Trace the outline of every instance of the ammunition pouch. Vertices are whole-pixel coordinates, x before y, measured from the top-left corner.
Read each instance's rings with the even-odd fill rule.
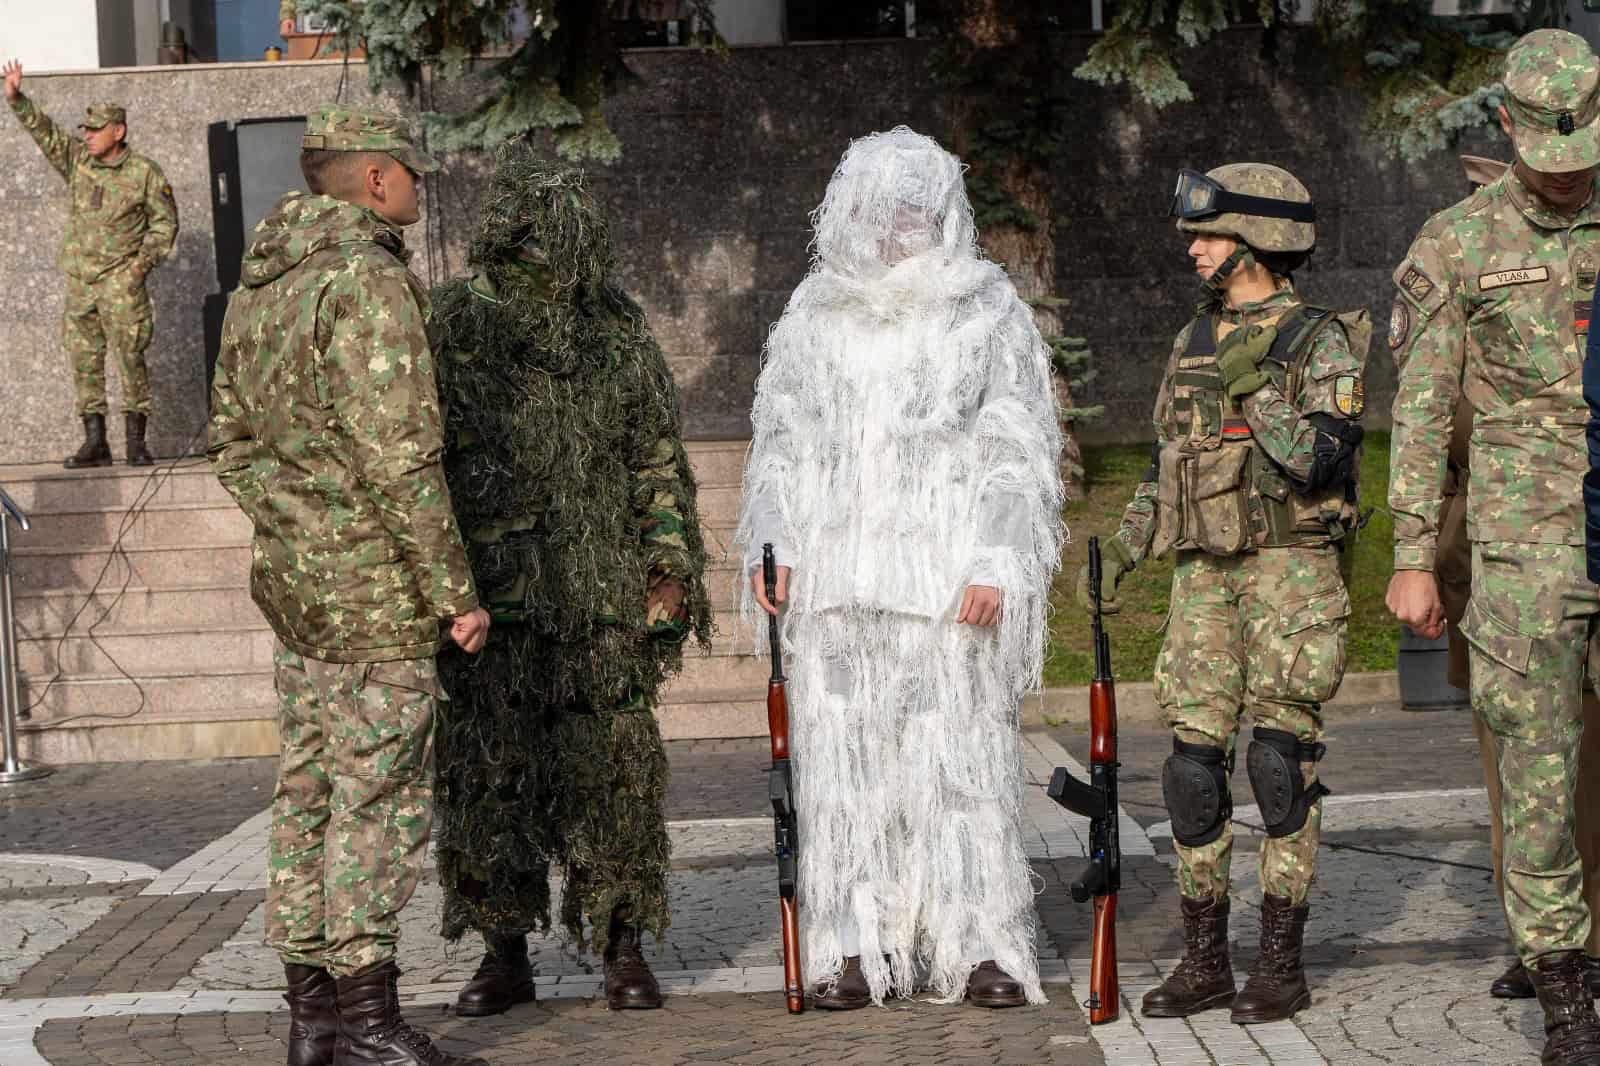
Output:
[[[1312,804],[1331,791],[1318,781],[1306,787],[1301,768],[1301,762],[1316,763],[1323,758],[1326,748],[1322,743],[1303,743],[1292,732],[1258,727],[1254,728],[1247,754],[1247,771],[1267,835],[1274,839],[1297,833],[1306,823]]]
[[[1198,847],[1215,841],[1221,834],[1232,815],[1232,802],[1229,784],[1232,761],[1221,747],[1187,743],[1175,737],[1171,754],[1164,765],[1162,777],[1163,796],[1171,821],[1174,838],[1184,847]]]

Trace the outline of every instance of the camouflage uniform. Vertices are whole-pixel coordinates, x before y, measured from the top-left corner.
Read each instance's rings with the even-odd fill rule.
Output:
[[[440,693],[433,656],[441,647],[440,621],[472,612],[478,601],[441,466],[443,442],[434,366],[424,327],[426,295],[405,265],[409,256],[399,230],[372,211],[335,198],[290,192],[256,229],[225,319],[212,399],[209,453],[219,477],[254,524],[252,594],[281,641],[276,660],[282,750],[270,842],[268,941],[289,962],[318,966],[342,978],[393,956],[398,911],[415,888],[432,819],[432,716]],[[382,113],[324,107],[307,121],[306,147],[387,152],[418,172],[435,165],[412,147],[400,121]]]
[[[451,703],[441,724],[439,870],[445,890],[444,934],[452,939],[474,929],[520,974],[528,967],[522,933],[551,926],[550,866],[565,874],[559,920],[577,943],[614,956],[619,934],[632,946],[638,928],[662,936],[668,924],[669,844],[665,821],[666,758],[654,713],[663,681],[680,667],[684,637],[709,638],[711,621],[694,483],[681,438],[676,389],[639,306],[618,286],[607,224],[581,173],[553,167],[519,142],[501,149],[469,254],[473,275],[436,288],[432,322],[446,407],[446,471],[479,588],[498,625],[484,650],[474,659],[448,650],[439,659]],[[682,587],[684,619],[646,610],[651,593],[672,582]],[[492,1013],[505,997],[477,1001],[481,980],[464,991],[464,1013]]]
[[[1180,1017],[1227,1006],[1239,1025],[1285,1020],[1311,1002],[1300,957],[1320,831],[1321,704],[1335,694],[1344,673],[1349,598],[1341,576],[1339,548],[1357,527],[1355,480],[1363,407],[1362,373],[1370,328],[1364,311],[1338,315],[1302,303],[1288,276],[1315,247],[1314,208],[1303,184],[1279,167],[1249,163],[1181,174],[1172,206],[1180,231],[1206,238],[1213,268],[1203,283],[1210,297],[1176,341],[1154,408],[1156,439],[1151,466],[1108,546],[1112,586],[1143,559],[1177,550],[1169,623],[1155,672],[1156,696],[1174,732],[1173,752],[1163,768],[1163,789],[1179,857],[1180,908],[1185,928],[1185,956],[1140,1005],[1146,1017]],[[1244,990],[1236,990],[1228,945],[1233,803],[1230,785],[1240,720],[1247,711],[1256,721],[1246,760],[1265,838],[1260,851],[1261,948]],[[1250,302],[1237,301],[1270,278],[1274,291]],[[1234,272],[1262,267],[1237,285]]]
[[[153,333],[152,307],[144,284],[149,272],[172,252],[178,228],[178,213],[172,190],[158,164],[126,148],[113,162],[94,159],[83,144],[44,114],[20,91],[11,105],[18,119],[69,186],[72,200],[66,235],[57,261],[67,276],[63,342],[72,364],[78,414],[106,414],[105,361],[108,347],[115,353],[121,371],[124,411],[148,415],[151,403],[144,355]],[[126,121],[123,107],[107,104],[89,106],[82,126],[91,129]]]
[[[1473,409],[1466,527],[1472,544],[1471,593],[1460,628],[1471,647],[1472,704],[1498,740],[1504,849],[1502,873],[1507,917],[1516,951],[1527,965],[1546,953],[1581,950],[1590,934],[1590,920],[1582,889],[1582,863],[1573,839],[1574,801],[1586,667],[1600,647],[1593,638],[1600,591],[1585,575],[1583,502],[1577,488],[1587,467],[1580,368],[1600,255],[1600,206],[1593,198],[1570,218],[1558,214],[1511,172],[1429,220],[1394,275],[1398,290],[1388,340],[1402,369],[1395,403],[1390,502],[1395,516],[1395,570],[1433,570],[1440,528],[1442,485],[1454,411],[1463,396]],[[1582,38],[1558,31],[1539,31],[1522,39],[1507,57],[1506,82],[1518,153],[1531,168],[1561,173],[1600,162],[1595,124],[1597,64]]]
[[[1333,696],[1343,675],[1349,602],[1330,531],[1315,507],[1306,528],[1277,545],[1222,555],[1191,545],[1180,549],[1170,599],[1172,610],[1155,674],[1157,700],[1180,741],[1222,747],[1232,757],[1241,717],[1247,711],[1260,726],[1289,732],[1306,744],[1318,744],[1322,734],[1320,704]],[[1277,481],[1268,491],[1281,497],[1292,490],[1279,470],[1304,478],[1310,471],[1315,436],[1304,417],[1316,411],[1347,419],[1359,415],[1363,355],[1353,350],[1343,327],[1322,328],[1314,340],[1297,390],[1289,397],[1272,383],[1247,396],[1240,408],[1223,400],[1213,358],[1186,356],[1196,323],[1179,333],[1158,397],[1154,416],[1160,456],[1130,504],[1117,535],[1135,561],[1166,549],[1156,541],[1159,527],[1179,509],[1160,506],[1160,477],[1180,455],[1217,449],[1224,439],[1251,441],[1250,457],[1258,476]],[[1262,890],[1302,904],[1310,889],[1320,831],[1320,805],[1316,803],[1302,830],[1263,842],[1259,860]],[[1187,898],[1224,897],[1228,892],[1232,836],[1231,824],[1213,842],[1197,847],[1178,846],[1180,887]],[[1304,303],[1287,284],[1270,298],[1237,308],[1220,306],[1213,316],[1219,341],[1241,327],[1278,321]],[[1314,761],[1301,764],[1308,789],[1317,780]]]

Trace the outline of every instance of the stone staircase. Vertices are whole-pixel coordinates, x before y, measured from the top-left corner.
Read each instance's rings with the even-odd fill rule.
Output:
[[[56,466],[0,466],[0,483],[31,516],[31,532],[13,531],[13,574],[23,706],[32,712],[19,726],[24,757],[54,763],[276,754],[277,747],[272,667],[273,636],[248,595],[249,525],[200,458],[137,472],[124,466],[73,473]],[[689,448],[700,483],[706,536],[713,555],[711,582],[720,631],[711,655],[690,652],[659,713],[664,734],[673,739],[764,734],[764,669],[733,646],[733,564],[721,557],[734,527],[745,441],[693,443]]]

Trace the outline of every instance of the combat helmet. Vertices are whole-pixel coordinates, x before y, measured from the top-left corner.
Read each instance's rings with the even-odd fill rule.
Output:
[[[1234,237],[1243,246],[1208,281],[1208,286],[1217,286],[1248,257],[1258,258],[1265,252],[1269,268],[1281,263],[1300,264],[1315,246],[1315,207],[1307,188],[1288,171],[1268,163],[1230,163],[1203,174],[1187,169],[1180,171],[1169,214],[1177,217],[1177,228],[1184,233]]]

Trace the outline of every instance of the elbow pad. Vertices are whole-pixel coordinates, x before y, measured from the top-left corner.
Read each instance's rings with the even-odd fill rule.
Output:
[[[1313,459],[1308,476],[1303,480],[1291,476],[1296,491],[1306,495],[1334,485],[1347,484],[1354,479],[1356,471],[1356,450],[1364,436],[1364,429],[1357,423],[1323,412],[1315,412],[1305,417],[1316,431],[1313,448]]]

